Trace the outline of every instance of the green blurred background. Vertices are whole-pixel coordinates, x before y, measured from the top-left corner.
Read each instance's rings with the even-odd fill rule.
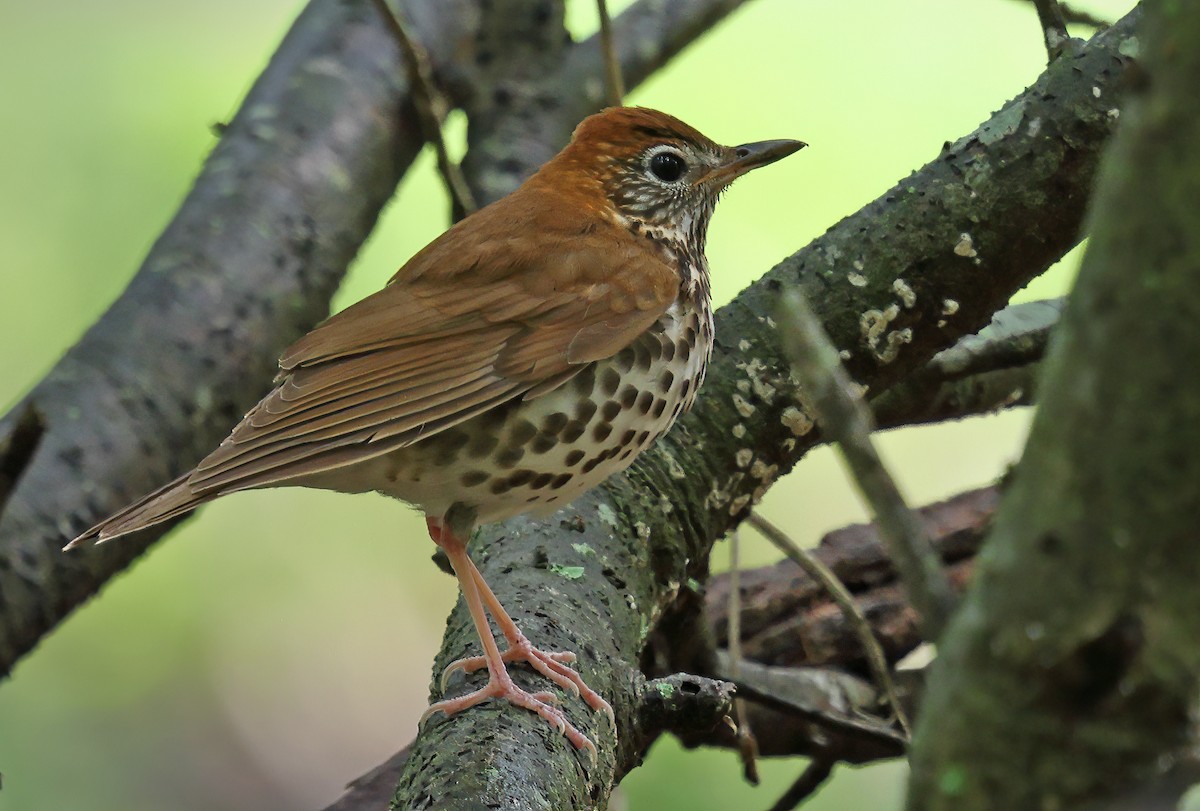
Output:
[[[408,742],[425,702],[432,661],[456,587],[428,562],[432,549],[414,512],[381,498],[280,491],[240,494],[205,509],[41,644],[0,688],[0,809],[316,809],[336,798],[342,786]],[[121,291],[180,201],[214,140],[210,125],[228,118],[303,4],[298,0],[180,2],[63,0],[55,4],[0,2],[0,387],[0,405],[7,408],[29,389]],[[863,0],[754,0],[631,96],[629,101],[668,110],[725,144],[784,136],[809,141],[808,151],[740,183],[723,201],[709,237],[715,296],[721,304],[776,262],[937,155],[942,143],[965,134],[1036,77],[1045,61],[1033,7],[1019,0]],[[991,480],[1017,457],[1029,415],[1012,413],[945,426],[894,432],[882,438],[883,451],[913,503],[927,502]],[[803,767],[802,761],[764,763],[762,787],[742,784],[735,756],[719,751],[686,752],[665,739],[624,783],[615,807],[639,810],[767,808]],[[340,308],[379,287],[406,258],[445,228],[446,200],[427,153],[409,175],[334,302]],[[806,543],[864,515],[831,453],[813,453],[769,494],[762,511]],[[899,808],[905,770],[889,764],[839,771],[807,809]],[[1034,299],[1063,292],[1076,265],[1074,256],[1020,296]],[[583,35],[597,26],[592,0],[568,0],[572,29]],[[769,547],[747,533],[742,556],[750,566],[775,559]],[[1115,20],[1129,0],[1094,0],[1085,8]],[[462,120],[451,122],[450,137],[461,145]]]

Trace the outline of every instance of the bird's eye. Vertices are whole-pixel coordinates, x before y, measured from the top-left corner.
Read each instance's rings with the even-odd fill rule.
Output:
[[[656,178],[664,182],[671,183],[678,181],[686,171],[687,165],[683,158],[675,152],[664,151],[654,154],[649,161],[649,170]]]

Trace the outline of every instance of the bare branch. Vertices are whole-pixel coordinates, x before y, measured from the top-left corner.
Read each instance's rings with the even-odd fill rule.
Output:
[[[1103,29],[1113,25],[1112,21],[1092,14],[1085,10],[1077,8],[1071,4],[1060,1],[1058,5],[1063,18],[1068,25],[1073,24],[1083,25],[1096,29]],[[1034,0],[1020,0],[1025,4]]]
[[[923,529],[903,499],[894,481],[878,456],[870,436],[872,429],[870,412],[859,395],[851,390],[853,384],[838,357],[838,353],[801,292],[792,289],[786,293],[778,316],[784,351],[800,384],[801,396],[815,414],[817,422],[825,435],[836,442],[859,489],[875,515],[905,585],[919,613],[927,639],[934,642],[944,628],[954,605],[955,598]],[[760,519],[756,526],[768,533],[775,529]]]
[[[908,808],[930,811],[1080,807],[1122,793],[1194,747],[1200,648],[1200,595],[1194,579],[1200,568],[1200,546],[1194,542],[1200,503],[1200,377],[1180,373],[1180,359],[1200,356],[1200,273],[1200,210],[1192,203],[1200,194],[1200,98],[1195,93],[1200,51],[1182,45],[1200,40],[1200,4],[1146,3],[1145,21],[1138,35],[1140,77],[1121,116],[1122,126],[1106,152],[1090,208],[1091,238],[1067,309],[1046,361],[1045,381],[1028,440],[992,530],[987,565],[939,646],[914,740]]]
[[[872,399],[871,407],[879,426],[888,428],[967,417],[1033,402],[1041,360],[1064,303],[1062,298],[1010,306],[996,314],[989,325],[975,335],[966,336],[953,346],[935,355],[924,368]]]
[[[911,726],[904,708],[901,704],[885,657],[868,621],[845,586],[815,555],[802,548],[781,530],[757,512],[752,512],[746,520],[807,574],[819,583],[841,610],[862,646],[873,677],[881,690],[906,736],[911,736]],[[730,643],[739,638],[740,630],[734,631],[731,614]]]
[[[1065,18],[1059,4],[1058,0],[1033,0],[1042,29],[1049,60],[1052,61],[1061,55],[1065,46],[1070,42],[1070,36],[1067,30]]]
[[[790,811],[796,808],[819,788],[829,778],[835,762],[815,757],[808,765],[799,777],[771,808],[771,811]]]
[[[411,33],[401,11],[391,9],[386,0],[372,0],[387,28],[398,44],[406,70],[413,103],[418,115],[424,137],[435,149],[437,167],[452,199],[453,219],[458,220],[475,211],[477,206],[459,166],[449,157],[442,130],[442,124],[448,111],[448,106],[436,86],[428,53]]]
[[[597,0],[600,25],[600,36],[602,49],[604,54],[605,72],[608,91],[608,101],[610,106],[622,106],[625,93],[620,64],[616,49],[612,27],[606,0]]]
[[[727,606],[730,627],[729,642],[729,653],[731,661],[731,673],[735,682],[741,674],[740,669],[742,657],[741,645],[740,600],[740,532],[735,528],[729,537],[730,557],[729,577],[731,584]],[[753,732],[748,723],[744,699],[734,698],[734,704],[739,754],[743,767],[743,774],[746,781],[754,785],[759,784],[759,776],[757,766],[757,746]]]

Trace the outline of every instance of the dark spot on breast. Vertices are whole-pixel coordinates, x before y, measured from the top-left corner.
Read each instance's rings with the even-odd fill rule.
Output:
[[[654,405],[651,411],[651,415],[656,419],[661,418],[665,410],[667,403],[666,399],[659,398],[655,398]]]
[[[690,356],[691,344],[683,338],[681,338],[676,341],[676,353],[681,360],[686,361]]]
[[[467,449],[468,456],[479,459],[490,456],[498,444],[498,436],[494,433],[486,430],[475,435]]]
[[[533,489],[542,489],[548,486],[555,477],[555,475],[550,473],[542,473],[534,477],[530,485]]]
[[[602,421],[609,423],[613,421],[618,415],[622,408],[621,404],[611,400],[606,402],[600,410],[600,416]]]
[[[559,475],[554,478],[550,485],[550,488],[556,490],[561,488],[569,482],[573,478],[573,474],[569,473],[565,473]]]
[[[627,430],[622,436],[620,440],[620,445],[627,445],[631,443],[634,439],[636,435],[636,430]]]
[[[589,399],[579,401],[576,407],[575,412],[575,419],[584,423],[587,423],[597,411],[597,405]]]
[[[653,361],[651,354],[650,347],[652,343],[648,341],[641,341],[636,345],[635,358],[635,364],[637,368],[643,372],[649,372]],[[654,346],[658,342],[653,342]]]
[[[607,423],[600,423],[595,426],[593,430],[593,437],[595,441],[600,442],[608,438],[612,431],[612,426]]]
[[[574,442],[582,436],[586,429],[586,422],[576,421],[570,421],[561,434],[561,441],[568,443]]]
[[[587,395],[591,393],[595,385],[596,374],[594,366],[589,366],[574,377],[573,382],[574,387],[577,392],[583,395]]]
[[[478,486],[487,480],[490,476],[486,472],[480,471],[471,471],[461,476],[460,481],[463,486],[470,487]]]
[[[641,414],[645,415],[649,414],[655,398],[654,394],[649,391],[643,391],[637,398],[636,408]]]
[[[632,369],[636,359],[636,350],[631,346],[624,348],[615,358],[614,362],[619,373],[629,373]]]
[[[505,480],[500,479],[493,481],[490,490],[493,495],[502,495],[506,493],[511,489]]]
[[[557,436],[547,434],[543,433],[538,435],[534,440],[530,447],[532,451],[537,454],[543,454],[554,448],[559,444],[559,440]]]
[[[496,455],[495,459],[497,466],[503,469],[512,469],[521,460],[525,452],[523,448],[518,447],[508,448]]]
[[[577,449],[568,453],[565,458],[565,464],[570,467],[576,466],[584,457],[586,453],[582,450]],[[569,477],[571,474],[565,474]]]
[[[599,383],[601,390],[606,396],[611,396],[615,394],[619,387],[621,382],[621,377],[619,372],[614,368],[610,366],[601,371]]]
[[[585,474],[591,473],[604,459],[601,455],[590,459],[582,466],[582,472]]]
[[[686,401],[688,395],[691,389],[692,383],[691,379],[685,379],[682,384],[680,396],[681,400]]]
[[[556,412],[543,419],[541,429],[545,433],[555,435],[559,433],[566,425],[569,419],[568,415],[562,412]]]
[[[646,444],[650,437],[650,431],[643,431],[638,434],[637,440],[637,444],[641,446]]]
[[[673,360],[676,352],[676,348],[675,343],[664,338],[662,345],[662,357],[663,361],[669,362]]]
[[[533,479],[535,475],[534,471],[527,469],[521,469],[508,476],[507,482],[510,487],[517,487],[528,483]]]
[[[459,428],[453,428],[442,432],[435,437],[439,458],[444,459],[445,463],[452,461],[459,451],[470,442],[471,437],[466,431]]]
[[[663,393],[669,393],[675,381],[675,374],[670,369],[664,370],[659,379],[659,384],[660,388]]]
[[[626,385],[621,391],[619,395],[619,401],[622,408],[629,409],[633,408],[637,398],[638,389],[631,385]]]
[[[636,449],[633,445],[629,447],[625,448],[625,450],[621,452],[620,456],[620,460],[624,460],[634,453]]]
[[[533,438],[538,432],[536,426],[528,420],[519,420],[510,427],[509,433],[508,442],[515,446],[519,446],[523,445]]]

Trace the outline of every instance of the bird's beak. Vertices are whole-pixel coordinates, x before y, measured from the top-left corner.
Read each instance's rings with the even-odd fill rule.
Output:
[[[745,144],[731,148],[728,160],[712,170],[702,180],[703,184],[715,182],[723,186],[745,173],[757,168],[768,165],[790,155],[808,145],[804,142],[793,140],[772,140]]]

